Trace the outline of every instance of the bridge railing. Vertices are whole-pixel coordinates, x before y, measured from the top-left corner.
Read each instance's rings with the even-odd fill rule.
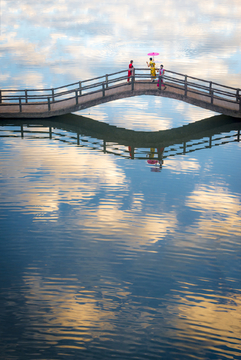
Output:
[[[211,99],[211,104],[213,101],[213,99],[221,99],[226,101],[239,103],[241,94],[239,88],[235,88],[210,81],[205,80],[198,78],[181,74],[167,70],[164,77],[170,87],[179,88],[181,87],[184,88],[185,94],[187,97],[187,93],[193,93],[200,94],[200,90],[203,95]]]
[[[50,101],[50,103],[64,100],[73,98],[79,96],[90,94],[107,89],[111,86],[115,85],[116,87],[126,84],[127,74],[127,70],[123,70],[115,73],[77,82],[63,86],[58,87],[54,88],[44,89],[32,89],[18,90],[6,89],[0,90],[0,105],[16,105],[16,103],[32,104],[38,102],[46,102]]]
[[[6,89],[0,90],[0,106],[9,106],[14,105],[19,107],[19,111],[22,112],[22,106],[27,104],[31,105],[36,104],[48,104],[48,110],[51,111],[51,104],[72,99],[76,99],[77,105],[80,97],[100,92],[100,96],[105,96],[108,89],[120,88],[129,84],[130,90],[134,90],[136,82],[146,82],[151,80],[150,69],[146,68],[136,68],[133,75],[127,84],[128,73],[128,69],[122,70],[114,73],[101,76],[54,88],[42,89],[32,89],[18,90]],[[215,99],[224,100],[230,103],[238,103],[240,112],[241,112],[241,89],[222,85],[214,82],[201,79],[182,74],[168,70],[166,69],[164,79],[170,89],[181,89],[186,97],[192,94],[200,94],[209,99],[211,104]]]
[[[162,145],[158,148],[136,147],[130,142],[129,146],[99,138],[91,137],[72,130],[64,130],[60,128],[56,128],[51,126],[40,125],[23,125],[19,126],[10,124],[5,126],[0,126],[0,137],[17,137],[40,140],[41,139],[48,139],[71,145],[76,145],[89,148],[118,156],[140,160],[146,160],[151,159],[154,161],[159,161],[181,155],[185,155],[194,152],[234,142],[240,142],[241,138],[240,129],[214,133],[212,134],[184,141],[175,141]]]

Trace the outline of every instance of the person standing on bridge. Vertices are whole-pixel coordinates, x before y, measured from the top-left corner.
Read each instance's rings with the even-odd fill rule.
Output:
[[[161,89],[161,87],[164,86],[164,91],[166,88],[166,87],[163,81],[163,79],[165,71],[163,68],[163,65],[160,65],[159,76],[158,83],[157,81],[157,86],[159,89],[160,91]]]
[[[152,80],[153,83],[156,77],[156,75],[155,62],[151,59],[153,58],[150,58],[150,62],[148,62],[150,63],[146,62],[148,67],[150,67],[151,74]]]
[[[130,60],[129,68],[128,73],[127,83],[128,82],[129,82],[131,76],[134,75],[134,71],[133,60]]]
[[[161,166],[157,167],[151,168],[151,171],[160,171],[162,168],[163,163],[163,159],[164,147],[160,148],[157,148],[158,159],[154,157],[155,153],[155,148],[150,148],[150,153],[146,156],[150,159],[147,160],[147,163],[151,165],[155,165],[159,164]]]

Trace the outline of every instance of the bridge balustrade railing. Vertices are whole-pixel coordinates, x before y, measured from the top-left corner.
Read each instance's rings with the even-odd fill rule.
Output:
[[[168,86],[175,88],[183,87],[186,91],[186,96],[188,96],[187,93],[200,94],[200,90],[203,96],[205,96],[211,99],[220,99],[221,96],[223,101],[224,100],[229,102],[236,103],[240,102],[239,89],[226,86],[213,82],[185,75],[182,75],[184,77],[183,79],[174,77],[169,75],[165,75],[164,78],[168,82]],[[171,71],[166,71],[167,74],[176,74],[180,75],[182,74],[175,73]],[[192,81],[195,80],[196,82]]]
[[[23,138],[39,139],[48,138],[52,140],[57,141],[71,145],[75,145],[82,146],[101,151],[118,156],[140,160],[146,160],[150,159],[150,154],[152,160],[164,160],[175,156],[184,155],[193,152],[210,148],[228,143],[236,142],[240,142],[240,130],[232,130],[229,132],[218,133],[194,139],[178,142],[168,145],[163,144],[164,149],[160,152],[160,148],[155,150],[145,147],[136,147],[130,143],[129,147],[115,142],[107,141],[103,139],[82,135],[78,132],[71,130],[67,131],[49,126],[49,127],[42,125],[23,125],[19,126],[13,125],[8,125],[5,129],[0,126],[0,137],[15,137],[20,135]]]
[[[127,79],[127,75],[124,75],[116,77],[116,75],[123,73],[127,74],[127,70],[123,70],[115,73],[77,82],[67,85],[54,88],[46,89],[36,89],[16,90],[6,89],[0,90],[0,104],[4,106],[7,101],[7,105],[14,105],[19,102],[27,104],[27,103],[40,102],[38,101],[46,102],[50,99],[50,102],[55,102],[70,99],[76,96],[76,91],[78,92],[78,96],[86,95],[90,93],[101,91],[103,87],[107,88],[114,83],[117,87],[118,85],[122,85],[121,82]]]
[[[164,79],[170,88],[183,89],[185,96],[188,96],[188,94],[196,94],[200,95],[201,90],[201,95],[205,96],[210,99],[210,102],[213,102],[214,99],[219,99],[227,101],[233,103],[240,103],[240,89],[227,86],[223,85],[210,81],[185,75],[172,71],[166,70],[165,72]],[[136,78],[148,78],[148,75],[136,75]]]
[[[106,96],[106,90],[126,86],[127,84],[127,69],[117,72],[77,82],[67,85],[54,88],[44,89],[32,89],[18,90],[6,89],[0,90],[0,105],[19,105],[19,110],[21,113],[23,104],[48,103],[49,110],[51,110],[51,104],[75,98],[77,104],[79,97],[100,92],[100,96]],[[190,94],[201,94],[210,99],[211,104],[214,99],[220,99],[228,102],[240,104],[240,112],[241,110],[240,89],[222,85],[217,83],[189,76],[168,70],[166,70],[164,78],[169,87],[183,90],[185,96],[190,96]],[[146,68],[136,68],[130,82],[128,84],[133,86],[130,86],[130,90],[134,90],[134,83],[137,82],[147,81],[151,79],[150,73],[150,69]]]

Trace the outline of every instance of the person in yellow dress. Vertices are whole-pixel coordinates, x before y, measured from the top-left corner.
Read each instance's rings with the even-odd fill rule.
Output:
[[[148,62],[150,63],[146,62],[148,66],[149,67],[150,67],[151,74],[152,80],[153,83],[156,77],[156,75],[155,62],[151,59],[153,58],[150,58],[150,62]]]

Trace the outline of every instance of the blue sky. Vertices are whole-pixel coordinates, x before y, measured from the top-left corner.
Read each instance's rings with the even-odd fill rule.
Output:
[[[37,3],[29,0],[15,1],[2,0],[1,49],[1,82],[4,87],[31,87],[36,84],[44,87],[65,85],[66,80],[68,83],[122,69],[128,66],[129,59],[134,59],[135,67],[144,67],[147,59],[147,53],[151,51],[157,51],[161,54],[158,58],[168,69],[215,81],[223,81],[226,85],[237,86],[241,79],[240,70],[238,59],[241,51],[240,37],[241,27],[240,21],[241,13],[241,4],[239,0],[223,1],[211,0],[197,1],[189,0],[183,1],[173,0],[161,1],[153,0],[151,6],[143,0],[135,0],[130,3],[126,0],[119,2],[105,1],[101,3],[94,1],[59,0],[53,3],[47,0]]]

